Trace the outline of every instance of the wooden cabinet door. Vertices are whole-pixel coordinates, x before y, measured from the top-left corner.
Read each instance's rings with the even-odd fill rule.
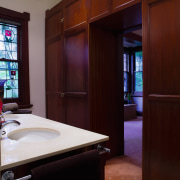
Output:
[[[90,21],[92,21],[102,18],[104,16],[109,14],[111,9],[111,1],[109,0],[88,0],[89,7],[88,10],[89,17]]]
[[[113,12],[118,11],[125,8],[130,7],[132,5],[134,5],[142,1],[143,0],[112,0],[112,6]]]
[[[46,12],[46,117],[50,119],[55,120],[59,122],[64,122],[63,109],[63,99],[61,98],[61,94],[63,91],[63,31],[62,26],[63,28],[62,21],[63,14],[62,9],[63,9],[61,3],[59,6],[54,8],[50,11],[50,10]]]
[[[87,9],[86,0],[65,0],[64,3],[64,31],[71,30],[69,29],[76,28],[78,26],[85,24],[87,24]]]
[[[144,58],[143,56],[144,66],[143,70],[144,72],[144,94],[143,125],[143,180],[161,180],[159,179],[167,180],[171,179],[175,180],[179,180],[180,176],[180,148],[179,144],[180,134],[180,85],[179,81],[180,77],[180,55],[179,51],[180,43],[180,23],[179,19],[180,15],[180,0],[144,0],[142,4],[143,4],[143,49]]]
[[[81,28],[77,29],[75,30],[77,31],[72,31],[65,33],[64,40],[65,41],[64,46],[64,55],[65,67],[64,65],[65,73],[65,92],[64,90],[65,96],[65,116],[67,124],[86,129],[89,127],[88,122],[87,100],[88,80],[87,68],[88,64],[87,43],[87,30],[86,26],[82,26]]]
[[[61,35],[63,30],[63,6],[62,2],[50,10],[47,10],[46,13],[46,40],[56,36],[59,35]]]
[[[47,117],[54,120],[85,129],[89,128],[87,100],[88,95],[87,94],[88,86],[87,88],[88,81],[87,68],[88,64],[87,41],[87,12],[86,7],[85,0],[68,0],[62,2],[47,12],[46,23],[46,100]],[[54,28],[53,30],[50,28]]]

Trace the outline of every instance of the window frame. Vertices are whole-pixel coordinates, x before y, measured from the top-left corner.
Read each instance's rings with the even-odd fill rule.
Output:
[[[142,71],[137,71],[135,70],[136,66],[135,64],[136,64],[135,60],[136,62],[135,53],[138,52],[142,51],[142,47],[136,47],[135,49],[134,47],[133,56],[133,70],[132,75],[133,73],[132,77],[133,75],[133,96],[140,97],[138,96],[143,96],[143,90],[141,91],[135,91],[135,72],[142,72],[143,75],[143,68]]]
[[[136,47],[124,48],[124,53],[128,53],[129,55],[129,66],[130,70],[129,70],[130,72],[129,77],[130,75],[129,80],[129,90],[128,92],[124,92],[125,94],[130,93],[134,94],[131,96],[138,97],[142,97],[143,95],[143,91],[135,91],[135,78],[134,74],[135,68],[135,52],[143,51],[142,50],[142,46],[138,46]]]
[[[28,108],[32,107],[32,104],[30,104],[30,94],[29,75],[29,49],[28,30],[28,21],[30,21],[30,14],[26,12],[21,13],[8,9],[0,7],[0,18],[21,23],[22,28],[20,38],[21,36],[20,42],[21,40],[20,49],[21,49],[20,58],[21,63],[19,64],[21,65],[19,73],[19,98],[13,99],[5,99],[4,98],[3,103],[10,103],[14,102],[18,103],[20,109],[21,108]]]
[[[127,81],[127,91],[124,91],[125,94],[126,92],[126,94],[130,92],[130,86],[131,88],[130,84],[131,74],[130,69],[131,63],[129,53],[128,51],[124,51],[123,58],[123,76],[124,78],[124,73],[126,73],[128,78]],[[126,54],[127,55],[128,53],[128,64],[129,62],[128,66],[128,70],[126,71],[124,71],[124,54]]]

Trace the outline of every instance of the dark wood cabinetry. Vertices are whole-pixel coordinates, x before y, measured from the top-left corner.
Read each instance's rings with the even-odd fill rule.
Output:
[[[88,12],[90,21],[93,21],[103,17],[109,14],[110,14],[111,8],[111,1],[109,0],[88,0],[89,6],[89,10]]]
[[[123,9],[129,7],[138,3],[142,1],[143,0],[112,0],[112,11],[115,12]]]
[[[61,122],[65,122],[64,120],[64,116],[62,116],[64,108],[63,107],[63,102],[61,97],[61,93],[63,92],[63,62],[63,53],[64,55],[63,46],[63,8],[62,3],[60,3],[52,10],[54,11],[47,11],[46,14],[46,116],[51,119]]]
[[[180,137],[180,133],[179,129],[180,125],[179,117],[180,105],[180,87],[179,83],[180,75],[179,73],[180,69],[180,62],[179,60],[180,56],[179,52],[180,42],[180,23],[179,19],[180,15],[180,0],[147,0],[142,2],[143,12],[143,29],[144,33],[143,40],[144,68],[144,108],[143,115],[144,113],[143,134],[143,156],[144,160],[143,169],[143,180],[158,180],[160,179],[167,180],[171,179],[178,180],[180,176],[180,168],[179,164],[180,160],[179,151],[180,153],[180,147],[178,142]]]
[[[143,0],[141,5],[141,0],[106,0],[102,1],[88,0],[80,0],[72,1],[68,0],[63,6],[63,13],[57,10],[52,17],[52,10],[47,12],[46,23],[55,28],[53,29],[46,27],[46,83],[47,117],[76,126],[84,128],[110,136],[110,140],[107,147],[112,149],[112,156],[123,154],[124,141],[123,132],[123,97],[121,84],[123,84],[122,65],[122,33],[131,29],[136,29],[143,24],[143,87],[143,107],[143,180],[167,180],[171,179],[175,180],[179,180],[179,157],[180,147],[177,142],[180,137],[179,125],[180,94],[179,75],[180,66],[179,59],[179,51],[180,43],[179,39],[180,25],[179,21],[180,13],[180,0]],[[62,17],[64,18],[63,25],[58,23],[53,23],[53,18],[57,21],[61,21]],[[57,5],[54,9],[61,9],[61,5]],[[141,18],[141,6],[142,8],[142,21]]]
[[[46,101],[47,101],[46,105],[47,117],[54,120],[85,129],[89,129],[87,107],[87,98],[88,84],[87,80],[88,76],[87,69],[88,62],[87,45],[87,14],[85,6],[85,1],[81,0],[71,0],[67,1],[62,1],[56,6],[52,9],[46,12]]]
[[[102,18],[107,16],[115,12],[117,12],[121,10],[134,5],[142,1],[143,0],[97,0],[87,0],[88,2],[88,10],[89,20],[90,22],[95,21]]]

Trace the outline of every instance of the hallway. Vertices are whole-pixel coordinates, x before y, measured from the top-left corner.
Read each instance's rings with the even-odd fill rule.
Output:
[[[133,120],[127,121],[125,121],[124,126],[124,130],[125,150],[125,155],[123,156],[116,157],[107,161],[106,163],[105,170],[105,180],[142,180],[142,117],[138,117],[138,118]]]

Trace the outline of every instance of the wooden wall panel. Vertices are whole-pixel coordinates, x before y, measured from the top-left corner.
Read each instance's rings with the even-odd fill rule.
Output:
[[[112,8],[113,12],[118,11],[122,9],[124,9],[131,6],[132,5],[134,5],[142,1],[143,0],[112,0]]]
[[[86,29],[83,29],[75,33],[74,32],[65,35],[65,52],[64,50],[65,56],[64,55],[65,60],[65,86],[66,92],[86,92],[87,90],[87,67],[88,63],[87,54],[87,34]]]
[[[63,82],[63,48],[62,39],[60,39],[51,43],[48,43],[46,47],[47,54],[46,59],[46,90],[48,93],[52,92],[56,92],[56,93],[62,90]]]
[[[81,97],[75,97],[72,93],[72,96],[70,96],[66,97],[65,112],[65,116],[67,124],[80,128],[86,129],[89,130],[89,122],[87,118],[87,98]]]
[[[88,15],[89,13],[89,18],[92,22],[92,20],[96,20],[103,17],[104,16],[110,13],[111,7],[111,1],[109,0],[89,0],[89,8]]]
[[[55,36],[57,34],[62,33],[62,21],[61,21],[63,17],[62,11],[60,11],[58,12],[52,16],[48,18],[47,17],[46,24],[46,28],[47,26],[46,31],[46,36],[47,38],[53,36]]]
[[[46,115],[48,119],[54,120],[58,122],[65,123],[66,123],[64,116],[64,103],[63,99],[64,100],[60,95],[59,93],[51,93],[46,95],[46,107],[47,107],[46,111]]]
[[[117,156],[124,153],[124,130],[123,103],[124,105],[123,98],[123,62],[122,57],[123,53],[119,52],[122,48],[122,39],[119,38],[117,33],[102,29],[92,25],[90,25],[89,41],[89,85],[90,113],[90,117],[91,129],[92,131],[108,135],[111,139],[107,142],[107,146],[112,150],[110,156],[112,157]]]
[[[143,92],[144,96],[143,121],[143,180],[157,180],[161,179],[166,180],[172,179],[175,180],[179,180],[180,174],[180,155],[179,157],[180,148],[179,144],[180,134],[179,130],[180,124],[179,118],[180,114],[180,85],[177,83],[180,77],[179,72],[180,68],[179,58],[180,60],[179,48],[180,44],[179,40],[180,34],[180,21],[178,20],[180,16],[180,0],[146,0],[142,2],[143,15],[142,13],[143,21],[143,49],[144,75]]]
[[[175,10],[174,7],[175,3],[170,1],[161,2],[163,3],[158,2],[149,5],[149,12],[150,16],[149,21],[149,25],[151,28],[149,36],[150,40],[150,57],[151,61],[150,66],[151,75],[150,84],[151,90],[150,88],[151,93],[164,94],[180,94],[180,84],[176,82],[180,77],[180,61],[178,61],[179,57],[179,52],[180,42],[179,40],[180,36],[178,31],[177,33],[178,27],[178,18],[180,15],[180,11],[178,10],[178,6]]]
[[[180,159],[179,153],[180,151],[179,141],[180,135],[179,127],[180,125],[179,118],[180,102],[178,103],[163,101],[165,102],[157,101],[151,101],[150,104],[150,115],[149,120],[151,120],[149,128],[149,131],[151,131],[151,135],[148,144],[149,142],[149,155],[148,153],[149,160],[148,179],[153,180],[161,179],[166,180],[170,179],[177,180],[179,179],[180,171],[180,163],[179,165]]]
[[[56,6],[51,9],[46,11],[46,22],[45,27],[46,25],[46,30],[45,35],[46,33],[46,38],[50,38],[54,37],[63,33],[63,3],[61,0],[61,2],[56,5]]]
[[[87,9],[86,0],[68,0],[64,2],[64,29],[65,31],[74,27],[78,26],[82,24],[86,24],[87,22]]]

